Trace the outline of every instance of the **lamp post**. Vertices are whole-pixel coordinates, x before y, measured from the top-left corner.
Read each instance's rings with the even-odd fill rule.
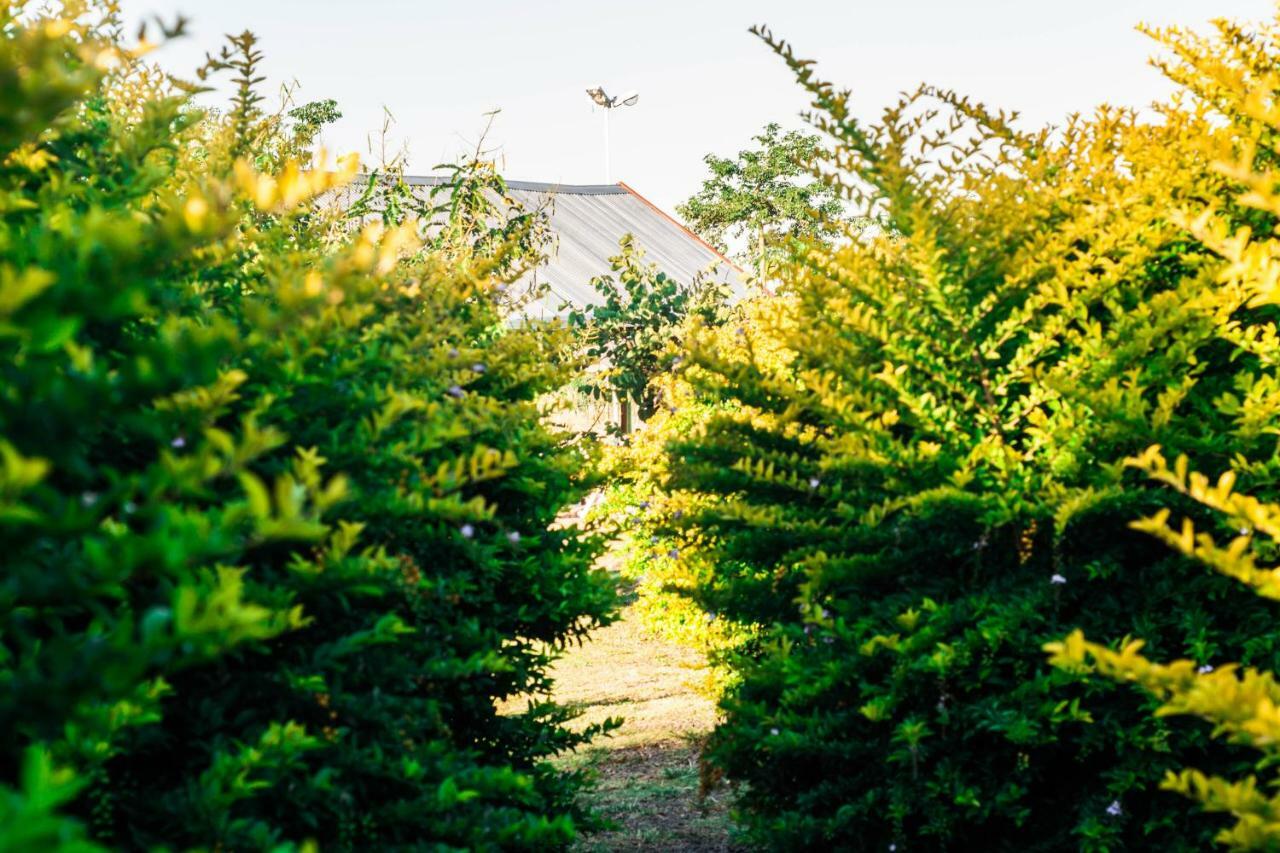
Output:
[[[639,101],[639,93],[633,90],[627,92],[620,96],[609,97],[602,86],[596,86],[585,91],[594,103],[605,110],[605,161],[606,183],[612,183],[610,145],[610,114],[615,108],[633,106]],[[619,401],[620,414],[619,423],[621,432],[625,435],[631,431],[633,426],[630,400],[620,396]]]
[[[626,106],[633,106],[638,102],[639,93],[633,90],[619,96],[609,97],[601,85],[585,90],[594,103],[605,110],[605,153],[606,183],[612,183],[610,155],[610,114],[613,109]]]

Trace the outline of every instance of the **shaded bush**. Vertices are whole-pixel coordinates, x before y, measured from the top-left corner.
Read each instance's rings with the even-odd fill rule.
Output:
[[[566,383],[576,367],[566,329],[509,324],[495,299],[494,257],[464,263],[423,249],[414,223],[348,232],[309,200],[350,179],[357,164],[303,171],[296,163],[313,133],[260,114],[244,96],[224,119],[201,117],[184,94],[114,44],[115,16],[20,17],[8,6],[0,15],[0,416],[0,534],[6,566],[0,592],[0,849],[46,849],[88,838],[110,846],[264,849],[315,839],[334,849],[543,848],[567,843],[590,818],[574,803],[580,777],[555,773],[544,759],[589,737],[564,728],[569,712],[539,699],[522,714],[499,715],[497,701],[547,689],[546,668],[556,648],[610,617],[613,591],[591,568],[596,543],[551,522],[591,484],[592,450],[544,427],[535,398]]]

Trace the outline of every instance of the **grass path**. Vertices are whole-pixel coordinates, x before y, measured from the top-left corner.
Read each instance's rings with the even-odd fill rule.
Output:
[[[714,703],[695,688],[706,678],[702,659],[696,652],[662,640],[645,630],[633,608],[626,606],[619,621],[594,633],[585,645],[571,649],[552,669],[557,684],[554,699],[583,709],[582,725],[614,717],[625,718],[624,726],[564,761],[573,766],[588,766],[598,774],[597,788],[588,795],[594,808],[618,825],[615,830],[589,837],[577,847],[582,851],[734,851],[729,839],[728,792],[721,788],[700,799],[698,761],[701,744],[715,723]]]

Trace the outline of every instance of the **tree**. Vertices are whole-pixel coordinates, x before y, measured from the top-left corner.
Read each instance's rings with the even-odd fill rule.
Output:
[[[754,139],[759,148],[740,151],[736,159],[722,158],[710,153],[704,159],[711,172],[700,191],[676,209],[696,232],[725,252],[730,240],[746,239],[751,247],[738,254],[738,258],[755,269],[762,281],[782,254],[772,248],[778,242],[799,238],[826,242],[838,235],[845,214],[843,205],[830,185],[815,179],[806,182],[798,179],[809,175],[808,164],[820,154],[819,136],[794,130],[783,133],[779,124],[770,122]]]
[[[616,397],[624,403],[635,402],[640,419],[647,420],[657,409],[659,396],[651,381],[660,371],[671,366],[676,355],[663,355],[679,338],[682,324],[694,314],[706,324],[716,325],[724,315],[728,294],[724,286],[710,279],[696,279],[688,285],[677,282],[644,260],[644,253],[629,233],[620,240],[620,253],[610,259],[612,274],[593,278],[591,284],[604,300],[600,304],[569,312],[568,326],[582,331],[588,357],[604,364],[604,368],[586,389],[593,397]]]

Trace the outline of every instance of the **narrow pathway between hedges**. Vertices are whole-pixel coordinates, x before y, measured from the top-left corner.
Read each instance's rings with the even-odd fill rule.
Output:
[[[707,678],[700,654],[658,638],[646,630],[628,600],[620,621],[596,632],[585,645],[571,649],[553,669],[557,702],[579,706],[585,713],[579,723],[585,725],[612,717],[625,717],[625,724],[612,735],[564,759],[565,765],[592,768],[598,775],[597,787],[590,794],[591,806],[618,825],[618,829],[587,838],[576,848],[581,851],[730,851],[729,793],[721,786],[699,801],[699,751],[715,720],[714,702],[696,688]],[[614,558],[607,555],[602,564],[610,568]]]

